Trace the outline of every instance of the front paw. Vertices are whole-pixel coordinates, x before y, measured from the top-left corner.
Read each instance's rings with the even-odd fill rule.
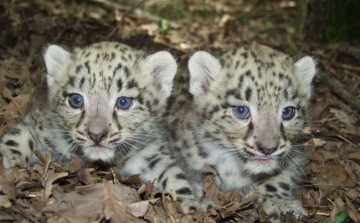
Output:
[[[184,200],[182,201],[181,201],[180,205],[182,209],[185,214],[193,213],[195,211],[199,208],[200,208],[205,212],[206,212],[212,208],[216,206],[217,205],[213,202],[208,200],[201,202],[200,202],[196,200]]]
[[[284,214],[289,212],[293,214],[294,215],[296,219],[302,216],[307,215],[307,211],[303,208],[301,202],[297,200],[290,200],[272,199],[266,198],[261,202],[263,210],[267,213],[270,221],[274,223],[276,222],[280,222],[280,217],[281,213],[285,213]]]
[[[17,154],[15,154],[11,152],[7,151],[9,152],[2,152],[2,162],[3,166],[7,169],[11,167],[16,167],[20,168],[25,166],[27,165],[27,161]]]

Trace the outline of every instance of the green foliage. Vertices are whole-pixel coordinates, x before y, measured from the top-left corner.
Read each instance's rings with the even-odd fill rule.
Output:
[[[165,27],[163,27],[163,22],[164,21],[160,20],[158,22],[158,27],[161,33],[164,35],[167,33],[171,30],[171,23],[169,22],[168,21],[165,25]]]
[[[328,21],[325,31],[325,36],[328,42],[332,43],[337,42],[343,40],[352,41],[350,40],[360,41],[360,19],[359,15],[360,9],[360,1],[356,0],[352,0],[340,1],[334,0],[336,1],[332,1],[332,7],[327,19]]]
[[[342,223],[346,220],[347,216],[346,212],[341,212],[337,215],[336,220],[336,222],[335,223]],[[329,219],[329,223],[334,223],[334,222],[330,220]]]

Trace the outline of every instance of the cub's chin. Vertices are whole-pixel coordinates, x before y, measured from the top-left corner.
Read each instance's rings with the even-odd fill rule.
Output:
[[[99,160],[106,162],[112,160],[112,159],[114,156],[114,150],[103,146],[95,145],[93,146],[91,146],[86,148],[85,147],[83,151],[85,156],[90,160],[94,161]]]
[[[269,157],[257,157],[259,158],[248,159],[245,163],[245,167],[249,173],[256,175],[257,174],[270,174],[276,171],[279,166],[278,163],[278,161],[273,159]]]

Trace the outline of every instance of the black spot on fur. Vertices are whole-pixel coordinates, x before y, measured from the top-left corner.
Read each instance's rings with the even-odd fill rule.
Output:
[[[179,194],[192,194],[190,189],[187,187],[186,187],[176,190],[176,193]]]
[[[126,67],[124,67],[124,71],[127,78],[130,76],[130,72],[128,68]]]
[[[34,144],[32,140],[30,138],[28,144],[31,151],[33,151],[34,147]]]
[[[165,173],[169,168],[168,168],[164,170],[159,176],[158,180],[160,181],[163,177]]]
[[[128,83],[127,88],[130,89],[135,87],[139,87],[138,86],[134,79],[132,80]]]
[[[277,191],[276,187],[273,186],[269,184],[267,184],[265,185],[266,191],[271,192],[276,192]]]
[[[149,167],[151,169],[162,159],[160,157],[150,162]]]
[[[183,180],[187,179],[185,175],[181,173],[182,174],[177,174],[176,177],[178,179],[183,179]]]
[[[252,91],[251,90],[250,88],[247,88],[245,93],[245,97],[248,102],[251,96]]]
[[[70,76],[69,79],[69,83],[73,88],[74,86],[74,77]]]
[[[15,147],[19,145],[18,143],[12,140],[8,140],[5,144],[6,145]]]
[[[140,96],[138,96],[137,101],[141,104],[143,104],[143,98],[140,94]]]
[[[286,183],[280,182],[279,181],[279,186],[283,189],[287,191],[291,190],[290,189],[290,185]]]
[[[169,178],[165,178],[162,184],[163,189],[165,189],[167,184],[167,179]]]
[[[123,83],[122,80],[123,79],[119,79],[117,82],[118,92],[120,92],[122,88]]]
[[[114,77],[116,73],[119,69],[123,68],[122,67],[122,64],[119,63],[114,69],[113,74]]]
[[[16,155],[21,156],[22,154],[20,151],[12,149],[10,149],[11,153],[15,154]]]
[[[85,78],[83,76],[80,82],[79,88],[82,89],[82,87],[85,81]]]
[[[79,73],[83,67],[82,65],[78,65],[76,68],[76,73]]]
[[[252,133],[254,129],[253,123],[251,121],[248,126],[247,132],[246,133],[244,137],[244,140],[245,142]]]
[[[89,75],[91,72],[90,66],[89,65],[89,61],[87,61],[84,63],[86,68],[87,68],[88,72]]]

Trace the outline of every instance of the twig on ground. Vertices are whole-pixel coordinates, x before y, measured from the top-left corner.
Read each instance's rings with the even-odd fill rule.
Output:
[[[360,103],[358,100],[345,90],[344,90],[340,84],[332,79],[329,74],[329,71],[325,71],[323,72],[319,72],[317,76],[319,78],[320,82],[327,86],[331,91],[341,99],[354,108],[359,112],[360,112]]]

